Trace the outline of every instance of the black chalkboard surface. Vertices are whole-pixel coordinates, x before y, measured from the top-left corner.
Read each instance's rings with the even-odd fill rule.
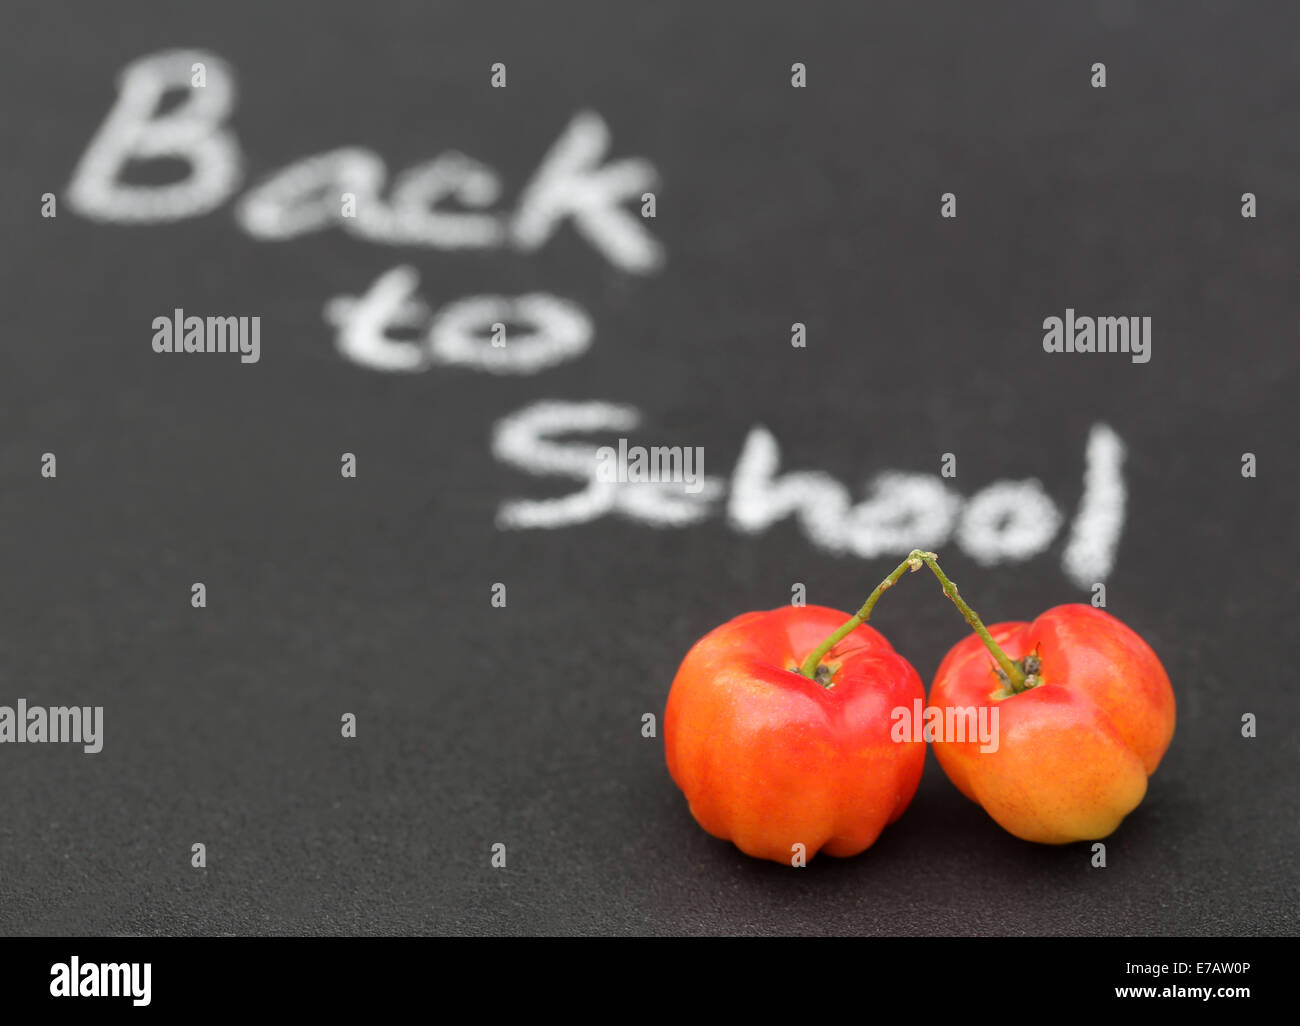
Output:
[[[1044,4],[83,4],[73,13],[13,0],[3,14],[4,346],[0,390],[1,705],[102,707],[102,746],[0,744],[0,930],[12,934],[1293,934],[1296,930],[1295,468],[1297,367],[1296,13],[1285,5]],[[1093,868],[1089,844],[1043,847],[1015,840],[954,789],[931,757],[911,809],[864,855],[792,869],[748,858],[697,828],[644,727],[693,641],[738,613],[806,600],[850,611],[914,543],[932,546],[986,620],[1020,619],[1097,594],[1161,654],[1178,698],[1178,731],[1143,803],[1108,841],[1107,868]],[[927,681],[966,628],[929,577],[904,579],[872,619]],[[573,470],[586,448],[622,440],[703,451],[697,492],[597,487]],[[1150,317],[1147,353],[1046,352],[1045,319]],[[235,352],[185,352],[186,317],[245,318]]]

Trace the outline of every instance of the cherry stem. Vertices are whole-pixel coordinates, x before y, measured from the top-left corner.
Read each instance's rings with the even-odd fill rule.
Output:
[[[859,611],[811,652],[799,667],[799,672],[804,676],[820,683],[817,673],[824,657],[845,637],[868,620],[874,606],[882,594],[896,583],[906,571],[919,571],[923,565],[929,567],[941,584],[944,593],[955,605],[979,637],[1001,669],[1011,694],[1018,693],[1026,689],[1026,674],[998,645],[976,613],[961,597],[956,586],[939,567],[936,553],[914,549],[900,565],[876,587]]]
[[[910,571],[914,572],[922,569],[922,558],[925,554],[918,550],[913,550],[905,560],[877,586],[857,613],[828,637],[805,658],[798,671],[807,678],[817,681],[817,672],[822,660],[836,644],[860,625],[867,621],[875,604],[883,593],[895,584],[904,573]]]
[[[940,581],[944,594],[953,602],[976,633],[1006,676],[1008,689],[1014,694],[1026,690],[1026,674],[1004,651],[992,637],[976,613],[961,597],[956,586],[944,573],[938,564],[936,554],[914,550],[913,554],[923,561]]]

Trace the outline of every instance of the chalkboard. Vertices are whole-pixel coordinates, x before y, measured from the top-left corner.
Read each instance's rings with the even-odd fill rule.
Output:
[[[13,0],[3,18],[5,344],[0,379],[2,704],[102,708],[98,745],[1,744],[0,929],[9,934],[1287,934],[1296,932],[1295,472],[1297,15],[1284,5],[1018,4],[84,4],[75,13]],[[694,640],[739,613],[806,600],[851,611],[914,543],[932,547],[986,620],[1029,619],[1050,606],[1097,597],[1156,648],[1178,696],[1178,731],[1143,803],[1108,841],[1108,867],[1093,868],[1088,845],[1034,846],[1004,833],[929,760],[913,806],[862,856],[794,869],[751,859],[698,829],[645,728]],[[929,578],[914,577],[884,598],[872,620],[928,681],[965,626]],[[583,477],[593,449],[621,443],[700,454],[694,487],[656,489]],[[1050,319],[1134,318],[1131,352],[1052,351]]]

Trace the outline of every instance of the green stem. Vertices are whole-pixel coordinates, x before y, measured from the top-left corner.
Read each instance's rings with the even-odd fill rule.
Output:
[[[1009,658],[1003,650],[994,640],[976,613],[961,597],[956,586],[944,573],[938,564],[936,553],[919,553],[919,557],[931,570],[941,583],[944,592],[962,613],[968,623],[974,630],[1006,676],[1009,689],[1014,693],[1018,693],[1026,689],[1026,675],[1016,663]]]
[[[962,599],[956,586],[939,567],[936,553],[914,549],[900,565],[877,586],[857,613],[828,637],[806,657],[798,669],[802,675],[821,684],[818,673],[824,657],[845,637],[868,620],[874,606],[882,594],[896,583],[906,571],[919,571],[923,565],[928,566],[940,582],[944,593],[955,605],[976,633],[999,666],[1011,693],[1016,694],[1039,682],[1036,677],[1028,683],[1023,669],[1005,653],[992,637],[974,610]]]
[[[897,582],[904,572],[921,570],[923,556],[932,554],[923,553],[919,550],[913,550],[905,560],[888,576],[875,589],[858,612],[820,644],[800,665],[799,672],[807,678],[817,681],[817,671],[823,658],[841,640],[868,619],[873,608],[880,596]]]

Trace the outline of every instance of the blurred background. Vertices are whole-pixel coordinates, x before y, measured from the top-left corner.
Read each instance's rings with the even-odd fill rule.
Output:
[[[1196,3],[954,4],[521,4],[361,3],[50,5],[11,1],[0,16],[4,344],[0,346],[0,703],[103,705],[104,751],[91,757],[68,745],[0,745],[0,929],[7,933],[1255,934],[1295,932],[1297,818],[1294,641],[1297,138],[1293,7]],[[815,546],[792,518],[752,537],[729,526],[721,508],[697,525],[659,530],[613,515],[561,530],[501,531],[494,522],[502,502],[572,493],[575,481],[529,477],[491,455],[499,420],[543,399],[624,404],[640,412],[637,441],[704,447],[706,472],[728,479],[748,432],[761,425],[779,441],[782,470],[824,470],[860,498],[882,470],[937,473],[942,453],[956,453],[963,497],[999,480],[1039,479],[1069,524],[1082,494],[1084,446],[1093,424],[1107,423],[1125,443],[1128,505],[1107,607],[1149,640],[1167,666],[1180,705],[1177,735],[1142,805],[1109,841],[1108,869],[1091,870],[1087,845],[1039,848],[1006,835],[929,761],[913,806],[864,856],[794,871],[748,859],[696,827],[640,717],[660,713],[678,662],[697,637],[741,612],[783,605],[801,581],[811,602],[852,610],[898,559],[837,556]],[[621,268],[565,220],[540,249],[451,250],[370,242],[332,225],[282,242],[251,238],[235,214],[240,196],[297,160],[348,145],[379,155],[392,175],[456,150],[497,172],[507,213],[578,112],[596,111],[611,133],[607,160],[639,156],[655,168],[660,268]],[[238,95],[228,122],[243,158],[240,186],[210,213],[169,223],[113,224],[78,214],[64,194],[131,61],[172,48],[202,48],[228,63]],[[446,365],[407,375],[370,370],[340,355],[323,309],[399,266],[413,267],[431,308],[476,295],[548,292],[580,306],[595,328],[588,352],[536,375],[506,376]],[[952,542],[943,565],[987,621],[1018,619],[1091,595],[1060,570],[1065,532],[1033,559],[982,568]],[[966,628],[935,587],[914,580],[887,596],[873,621],[926,679]],[[261,362],[151,352],[152,319],[174,310],[261,317]],[[1153,317],[1153,359],[1043,353],[1041,322],[1065,311]],[[133,166],[137,182],[175,180],[185,165]],[[342,452],[358,454],[357,479],[339,477]],[[957,219],[938,216],[943,192],[956,193]],[[1258,739],[1240,738],[1244,712],[1258,716]],[[1241,218],[1242,193],[1258,195],[1258,218]],[[508,869],[488,865],[496,842],[508,845]],[[807,325],[807,348],[790,347],[791,323]],[[208,607],[191,608],[192,583],[206,583]],[[1257,454],[1258,477],[1241,477],[1242,453]],[[44,452],[57,454],[58,478],[40,476]],[[357,739],[339,737],[345,712],[357,715]],[[190,866],[193,843],[207,845],[207,869]],[[1090,87],[1094,62],[1107,65],[1107,88]],[[791,88],[792,63],[806,65],[807,88]],[[43,194],[59,197],[58,217],[41,217]],[[507,88],[491,88],[492,64],[506,65]]]

